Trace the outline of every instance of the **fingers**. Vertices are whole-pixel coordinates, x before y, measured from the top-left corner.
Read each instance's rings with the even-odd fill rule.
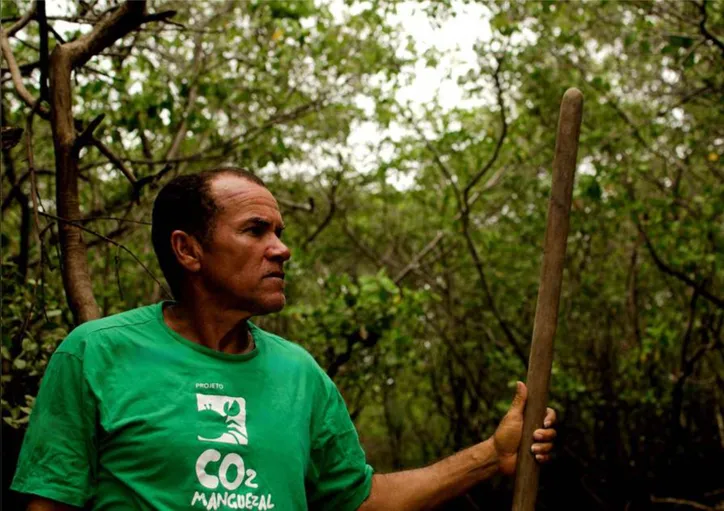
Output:
[[[536,461],[540,463],[548,463],[551,459],[551,453],[553,449],[553,441],[557,435],[556,430],[552,428],[555,424],[557,420],[557,416],[555,410],[551,408],[547,408],[547,410],[543,425],[544,429],[536,429],[533,436],[534,442],[530,450],[535,456]]]
[[[535,443],[531,448],[532,452],[535,456],[536,461],[540,463],[548,463],[551,459],[551,453],[553,449],[553,443]]]
[[[548,406],[546,416],[544,420],[544,427],[548,428],[554,426],[557,420],[557,415],[555,410],[549,407]]]
[[[531,452],[534,454],[548,454],[552,451],[553,447],[553,443],[535,443],[531,448]]]
[[[552,442],[556,438],[557,434],[556,430],[552,429],[539,429],[534,431],[533,438],[535,442]]]

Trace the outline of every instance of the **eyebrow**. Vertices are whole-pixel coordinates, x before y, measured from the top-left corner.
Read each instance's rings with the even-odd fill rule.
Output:
[[[255,225],[267,228],[272,226],[272,222],[266,219],[259,217],[253,217],[248,219],[243,222],[242,226],[245,227],[252,225]],[[286,226],[282,223],[278,228],[279,230],[283,231]]]

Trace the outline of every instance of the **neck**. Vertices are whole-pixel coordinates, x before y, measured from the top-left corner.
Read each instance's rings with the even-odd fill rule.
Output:
[[[211,299],[206,298],[202,299],[186,298],[169,306],[164,309],[164,320],[169,327],[185,338],[191,341],[223,353],[240,354],[251,352],[254,348],[254,343],[248,327],[247,320],[251,317],[250,313],[222,306]]]

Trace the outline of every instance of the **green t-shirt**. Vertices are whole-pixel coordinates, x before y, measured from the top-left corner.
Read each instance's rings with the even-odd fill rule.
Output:
[[[92,509],[225,509],[294,511],[307,509],[356,510],[370,493],[372,474],[343,400],[332,381],[304,349],[249,323],[256,347],[249,354],[235,355],[220,353],[182,338],[164,323],[161,303],[80,325],[62,342],[48,365],[24,441],[12,489],[77,506],[89,505]]]

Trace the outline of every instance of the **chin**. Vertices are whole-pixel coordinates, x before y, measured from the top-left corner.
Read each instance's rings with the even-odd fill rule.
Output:
[[[265,300],[257,304],[255,315],[264,315],[279,312],[283,309],[286,304],[286,298],[283,294],[279,297],[275,297],[272,299]]]

